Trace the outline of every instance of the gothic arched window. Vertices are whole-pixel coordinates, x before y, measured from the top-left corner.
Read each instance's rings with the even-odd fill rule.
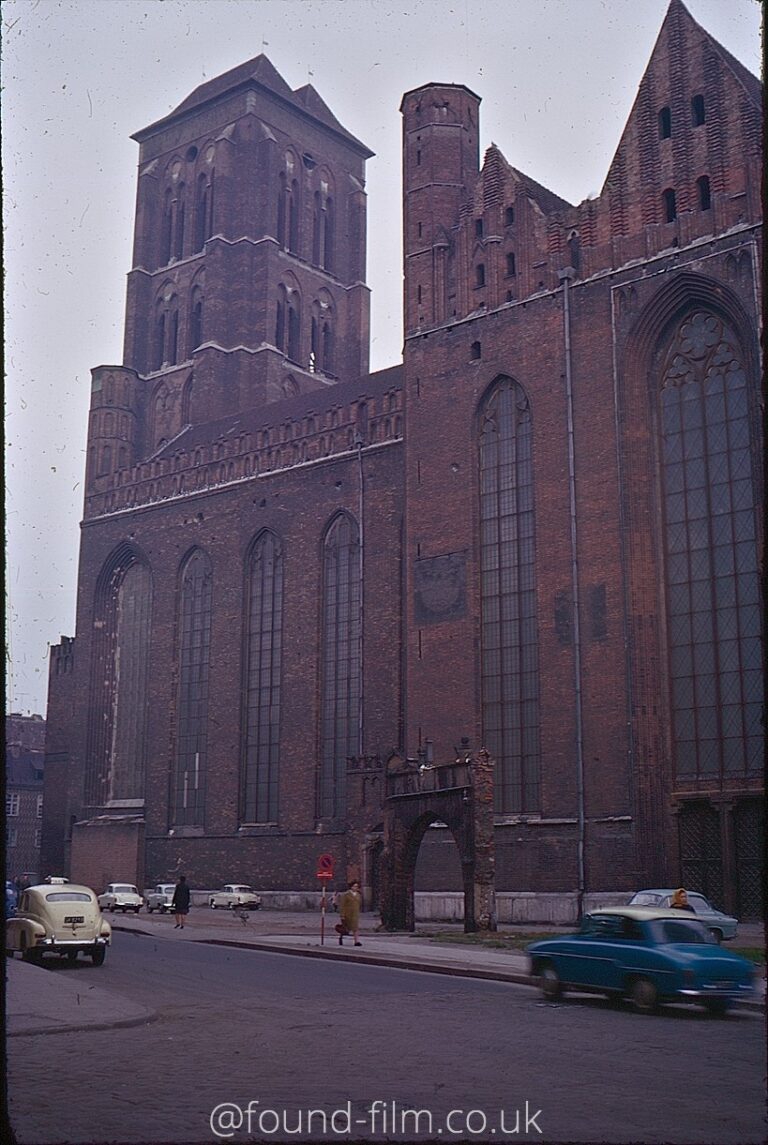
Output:
[[[676,327],[660,371],[659,430],[661,435],[665,565],[675,770],[678,777],[718,781],[725,777],[757,776],[763,768],[761,625],[756,483],[758,449],[743,354],[735,335],[716,314],[702,309],[689,314]]]
[[[318,818],[339,818],[344,814],[346,802],[346,775],[349,757],[360,755],[360,710],[362,691],[360,542],[358,524],[348,514],[340,514],[332,522],[326,534],[323,546],[323,581],[321,627],[322,642],[320,767],[318,790]]]
[[[191,292],[189,323],[189,342],[188,351],[190,355],[203,341],[203,323],[204,303],[203,292],[200,286],[195,286]]]
[[[186,563],[182,573],[180,591],[178,667],[179,678],[178,701],[178,728],[172,818],[176,825],[203,825],[205,814],[205,790],[207,759],[208,683],[209,678],[212,601],[212,573],[210,560],[202,550],[195,550]]]
[[[278,819],[278,797],[281,690],[283,580],[283,561],[280,543],[272,533],[264,532],[257,540],[248,559],[247,578],[246,682],[245,687],[246,711],[243,819],[251,823],[276,823]]]
[[[479,442],[480,482],[482,653],[482,705],[484,741],[496,762],[496,812],[531,812],[539,810],[540,732],[538,645],[536,607],[535,545],[532,458],[532,426],[529,402],[521,386],[510,378],[498,379],[482,409]]]

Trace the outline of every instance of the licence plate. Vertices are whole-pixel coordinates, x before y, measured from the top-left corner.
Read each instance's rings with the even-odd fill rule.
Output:
[[[65,924],[80,924],[84,923],[84,916],[65,916],[64,921]]]

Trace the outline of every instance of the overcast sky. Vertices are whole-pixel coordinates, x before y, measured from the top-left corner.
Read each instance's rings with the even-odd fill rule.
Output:
[[[121,363],[126,274],[130,268],[138,146],[129,135],[166,115],[201,83],[264,51],[292,89],[311,82],[343,125],[377,153],[368,165],[368,282],[372,289],[372,370],[395,364],[402,354],[401,285],[400,98],[405,91],[432,81],[465,84],[481,96],[481,152],[494,141],[513,165],[574,204],[599,192],[667,9],[667,0],[327,0],[2,0],[2,100],[5,297],[7,576],[9,623],[8,709],[45,713],[49,644],[74,633],[76,581],[91,367]],[[761,9],[757,0],[687,0],[690,13],[753,72],[759,75]]]

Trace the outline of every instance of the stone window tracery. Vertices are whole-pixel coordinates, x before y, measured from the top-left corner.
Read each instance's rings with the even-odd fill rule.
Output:
[[[678,323],[661,367],[659,401],[666,590],[675,765],[678,778],[715,779],[728,775],[758,775],[763,765],[760,577],[757,543],[756,432],[749,400],[745,362],[736,336],[716,314],[700,308]]]

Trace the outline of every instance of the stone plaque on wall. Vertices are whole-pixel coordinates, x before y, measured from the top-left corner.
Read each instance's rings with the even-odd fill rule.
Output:
[[[415,619],[417,624],[426,624],[462,618],[466,611],[466,554],[462,552],[415,560]]]

